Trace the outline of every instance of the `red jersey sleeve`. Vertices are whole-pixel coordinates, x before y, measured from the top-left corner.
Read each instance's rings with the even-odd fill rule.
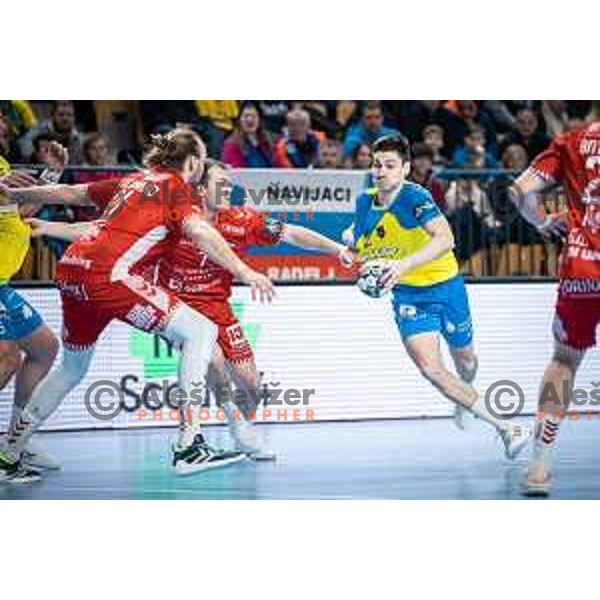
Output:
[[[564,160],[562,158],[566,142],[566,134],[555,137],[548,148],[533,159],[530,168],[539,176],[546,180],[551,180],[558,183],[562,182],[564,176],[563,169]]]
[[[278,220],[268,216],[264,213],[247,209],[247,221],[248,225],[247,234],[247,243],[250,247],[252,245],[265,246],[273,246],[280,242],[283,232],[283,224]]]
[[[120,183],[124,178],[114,178],[116,179],[106,180],[90,183],[87,190],[88,198],[91,204],[102,212],[104,212],[109,204],[114,201],[118,201],[120,192]]]

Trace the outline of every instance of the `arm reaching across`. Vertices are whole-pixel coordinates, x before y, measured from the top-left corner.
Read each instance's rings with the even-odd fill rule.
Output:
[[[35,204],[86,205],[91,204],[88,198],[88,191],[90,184],[69,185],[63,184],[46,185],[40,186],[21,188],[10,188],[0,180],[0,205],[5,204]]]
[[[95,228],[95,222],[70,223],[47,221],[35,218],[26,219],[32,230],[32,238],[45,236],[69,242],[75,241],[80,237],[89,233]]]
[[[267,277],[253,270],[238,257],[218,231],[207,222],[198,216],[189,218],[183,227],[184,234],[192,242],[213,261],[230,272],[239,279],[250,286],[254,293],[258,293],[260,299],[270,301],[275,294],[274,286]]]
[[[286,224],[283,229],[282,241],[300,248],[321,251],[331,255],[337,256],[342,264],[348,268],[354,263],[354,253],[347,247],[334,241],[323,235],[302,226]]]

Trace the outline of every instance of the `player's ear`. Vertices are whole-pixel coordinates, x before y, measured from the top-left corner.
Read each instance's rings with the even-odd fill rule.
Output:
[[[403,164],[402,171],[403,169],[403,177],[408,177],[408,176],[410,173],[411,168],[411,164],[410,161],[405,161]]]

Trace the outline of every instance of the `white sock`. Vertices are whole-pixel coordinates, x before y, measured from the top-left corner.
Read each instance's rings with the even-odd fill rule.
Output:
[[[555,442],[558,436],[561,420],[560,415],[544,415],[536,426],[535,437],[532,455],[530,461],[530,469],[541,470],[548,473],[552,467],[554,451],[556,446]]]
[[[483,398],[479,398],[469,409],[472,413],[495,428],[499,432],[503,432],[509,429],[511,426],[510,421],[499,419],[489,411]]]
[[[87,372],[95,350],[91,349],[84,351],[71,351],[65,348],[60,366],[47,375],[38,385],[33,392],[30,400],[9,430],[7,450],[13,458],[18,459],[31,436],[58,407],[64,398],[81,380]]]

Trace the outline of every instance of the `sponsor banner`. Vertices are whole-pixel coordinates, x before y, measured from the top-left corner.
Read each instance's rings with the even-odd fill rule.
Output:
[[[308,255],[287,255],[275,254],[270,256],[260,255],[248,255],[245,260],[250,266],[264,273],[274,281],[300,281],[304,282],[317,281],[354,281],[357,276],[357,268],[348,269],[344,267],[336,257],[318,254]]]
[[[453,406],[422,378],[407,356],[399,338],[389,297],[376,300],[366,297],[353,285],[279,286],[276,300],[269,306],[252,300],[248,288],[236,286],[232,300],[234,310],[253,349],[261,376],[261,388],[280,392],[267,418],[261,413],[260,420],[293,422],[299,420],[337,420],[445,416],[452,415]],[[48,423],[47,429],[155,426],[175,426],[168,405],[161,412],[148,409],[164,404],[164,396],[177,385],[178,353],[158,336],[142,333],[115,321],[107,330],[100,341],[89,375],[68,397]],[[556,288],[554,284],[475,284],[467,286],[474,318],[475,344],[480,360],[480,368],[475,384],[480,393],[499,380],[513,380],[523,389],[526,413],[534,411],[540,381],[553,344],[551,327]],[[97,382],[109,380],[122,387],[125,407],[115,419],[105,420],[92,417],[85,406],[86,392]],[[56,290],[22,289],[21,293],[37,308],[55,332],[61,331],[60,301]],[[578,388],[591,388],[598,379],[600,356],[592,352],[583,363],[576,382]],[[5,428],[9,418],[13,389],[10,384],[0,395],[0,430]],[[223,419],[208,398],[207,423],[219,423]],[[290,406],[283,400],[292,389],[303,400]],[[102,396],[102,404],[110,405],[110,398]],[[452,364],[446,352],[447,365]]]
[[[233,172],[234,183],[242,188],[243,198],[248,206],[273,212],[289,211],[332,213],[354,213],[356,204],[356,198],[365,185],[366,175],[365,171],[340,170],[249,169],[238,169]]]

